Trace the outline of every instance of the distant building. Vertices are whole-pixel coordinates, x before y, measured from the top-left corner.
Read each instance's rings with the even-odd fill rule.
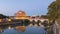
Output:
[[[18,12],[14,14],[14,19],[22,19],[26,18],[26,13],[23,11],[18,11]]]
[[[10,20],[10,19],[14,21],[22,19],[24,20],[25,19],[29,19],[27,20],[33,21],[33,20],[37,22],[38,20],[42,22],[43,23],[45,21],[49,21],[47,17],[44,15],[40,16],[42,15],[37,15],[27,16],[25,12],[23,11],[19,11],[15,13],[14,16],[10,16],[9,19],[10,17],[9,22]]]

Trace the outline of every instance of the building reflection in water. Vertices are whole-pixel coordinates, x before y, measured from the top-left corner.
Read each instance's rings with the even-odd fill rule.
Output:
[[[19,32],[24,32],[26,28],[26,26],[17,26],[13,28],[15,29],[15,30]]]
[[[11,29],[13,27],[9,26],[8,25],[7,29]]]
[[[2,34],[3,31],[4,33],[3,27],[0,26],[0,34]]]
[[[3,33],[5,29],[11,29],[13,27],[11,26],[0,26],[0,34],[2,34],[2,31]]]
[[[5,33],[3,34],[8,33],[10,33],[10,32],[16,34],[14,33],[18,33],[21,34],[22,31],[23,34],[29,33],[27,32],[31,32],[29,34],[33,33],[34,34],[39,33],[37,34],[42,33],[44,33],[46,31],[42,29],[41,30],[40,26],[39,26],[36,24],[32,25],[34,24],[30,24],[27,26],[18,26],[20,25],[16,26],[15,25],[11,25],[7,26],[9,25],[5,26],[0,26],[0,34]],[[7,31],[9,30],[9,32]],[[41,33],[41,31],[42,31],[42,32]],[[20,33],[19,33],[19,32],[20,32]]]
[[[15,29],[15,30],[19,32],[24,32],[26,30],[26,26],[17,26],[13,28]],[[32,25],[34,24],[29,24],[29,27],[36,26],[34,27],[38,27],[38,25],[36,24]]]

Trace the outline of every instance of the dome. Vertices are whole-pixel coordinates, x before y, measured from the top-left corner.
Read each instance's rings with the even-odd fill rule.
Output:
[[[24,19],[26,17],[26,13],[25,12],[20,10],[20,12],[19,10],[16,14],[15,12],[15,19]]]

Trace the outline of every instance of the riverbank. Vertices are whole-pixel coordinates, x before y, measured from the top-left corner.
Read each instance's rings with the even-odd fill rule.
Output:
[[[55,23],[51,25],[50,26],[48,30],[47,28],[47,34],[60,34],[60,29],[59,25],[55,20]]]

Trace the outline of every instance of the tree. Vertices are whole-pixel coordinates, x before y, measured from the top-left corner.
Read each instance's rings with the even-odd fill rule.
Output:
[[[52,2],[48,7],[48,11],[47,16],[48,14],[49,19],[53,19],[53,22],[55,19],[58,23],[59,25],[60,23],[60,0],[59,0]]]
[[[60,17],[60,0],[56,0],[57,8],[58,14],[59,19]]]
[[[49,19],[55,19],[57,16],[57,8],[56,1],[52,2],[48,7],[48,11],[47,16],[48,14]]]
[[[57,5],[60,5],[60,0],[55,0],[57,1]]]
[[[0,19],[7,18],[9,17],[2,14],[0,14]]]

